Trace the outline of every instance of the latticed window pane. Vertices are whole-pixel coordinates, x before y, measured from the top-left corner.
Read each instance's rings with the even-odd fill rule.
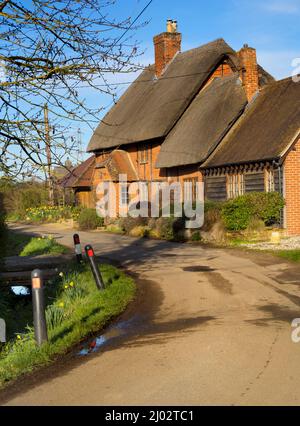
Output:
[[[184,200],[186,201],[195,202],[197,198],[197,186],[198,178],[191,178],[187,179],[184,179]]]
[[[147,202],[148,200],[148,186],[147,182],[140,182],[139,185],[139,191],[140,201],[143,202]]]
[[[148,145],[144,144],[139,147],[139,162],[140,164],[144,164],[148,163],[149,157],[149,149]]]
[[[275,190],[275,185],[274,170],[266,170],[266,192],[274,192]]]
[[[235,198],[245,193],[245,182],[244,175],[241,173],[235,173],[237,174],[232,174],[227,176],[227,195],[229,199]]]
[[[128,190],[128,189],[127,185],[122,185],[121,188],[121,197],[120,202],[121,206],[127,206],[129,201]]]

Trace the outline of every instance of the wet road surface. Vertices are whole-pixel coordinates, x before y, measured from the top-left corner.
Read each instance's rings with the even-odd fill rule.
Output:
[[[23,379],[0,394],[1,404],[18,405],[196,405],[202,404],[215,405],[273,405],[277,404],[292,405],[300,403],[300,376],[299,371],[300,345],[291,341],[291,322],[300,316],[300,267],[269,255],[211,248],[189,244],[179,244],[94,232],[80,232],[82,244],[91,243],[100,257],[121,265],[134,274],[138,282],[139,292],[137,300],[119,320],[97,336],[54,365],[30,377]],[[60,225],[45,225],[37,227],[23,227],[23,231],[51,234],[61,242],[71,246],[73,231]]]

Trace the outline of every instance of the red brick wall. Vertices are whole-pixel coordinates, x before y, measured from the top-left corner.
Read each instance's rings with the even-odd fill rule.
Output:
[[[259,89],[259,83],[258,68],[256,50],[245,45],[238,53],[243,69],[241,72],[242,81],[245,88],[246,93],[248,101],[251,101],[254,95]]]
[[[166,32],[156,36],[153,38],[155,50],[155,58],[156,76],[159,77],[161,76],[168,63],[174,58],[175,54],[181,50],[181,45],[182,35],[179,33],[168,33]]]
[[[285,213],[285,226],[287,230],[288,235],[300,235],[300,139],[294,146],[292,150],[288,154],[284,163],[284,194],[286,202]]]
[[[229,76],[234,74],[234,71],[230,65],[225,61],[221,63],[211,75],[205,84],[204,87],[211,83],[214,78]]]

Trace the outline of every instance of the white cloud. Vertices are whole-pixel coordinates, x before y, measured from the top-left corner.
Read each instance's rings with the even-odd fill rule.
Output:
[[[268,0],[270,1],[265,1],[261,4],[262,8],[270,12],[284,14],[296,14],[300,12],[300,1],[298,0],[283,1],[281,0]]]

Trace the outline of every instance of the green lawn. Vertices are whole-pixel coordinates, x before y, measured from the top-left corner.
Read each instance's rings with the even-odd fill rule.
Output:
[[[74,265],[71,270],[60,274],[48,287],[45,295],[47,307],[46,312],[49,341],[40,348],[36,346],[31,322],[29,323],[26,331],[22,333],[16,333],[14,338],[3,347],[0,353],[0,388],[11,380],[38,367],[51,363],[57,355],[61,355],[67,352],[74,345],[92,333],[98,331],[113,318],[119,315],[134,298],[136,289],[134,281],[116,268],[105,264],[100,268],[107,288],[101,293],[96,286],[89,268],[85,264],[80,267]]]
[[[295,249],[293,250],[288,250],[276,251],[275,254],[280,257],[294,262],[299,262],[300,260],[300,249]]]
[[[33,256],[47,254],[61,254],[68,253],[69,249],[59,244],[51,237],[33,237],[20,252],[20,256]]]
[[[2,247],[0,257],[17,256],[17,255],[24,256],[30,256],[46,254],[61,254],[69,252],[69,249],[63,246],[58,243],[51,237],[32,237],[31,235],[20,233],[15,232],[8,229],[5,229],[3,233],[1,241]]]

